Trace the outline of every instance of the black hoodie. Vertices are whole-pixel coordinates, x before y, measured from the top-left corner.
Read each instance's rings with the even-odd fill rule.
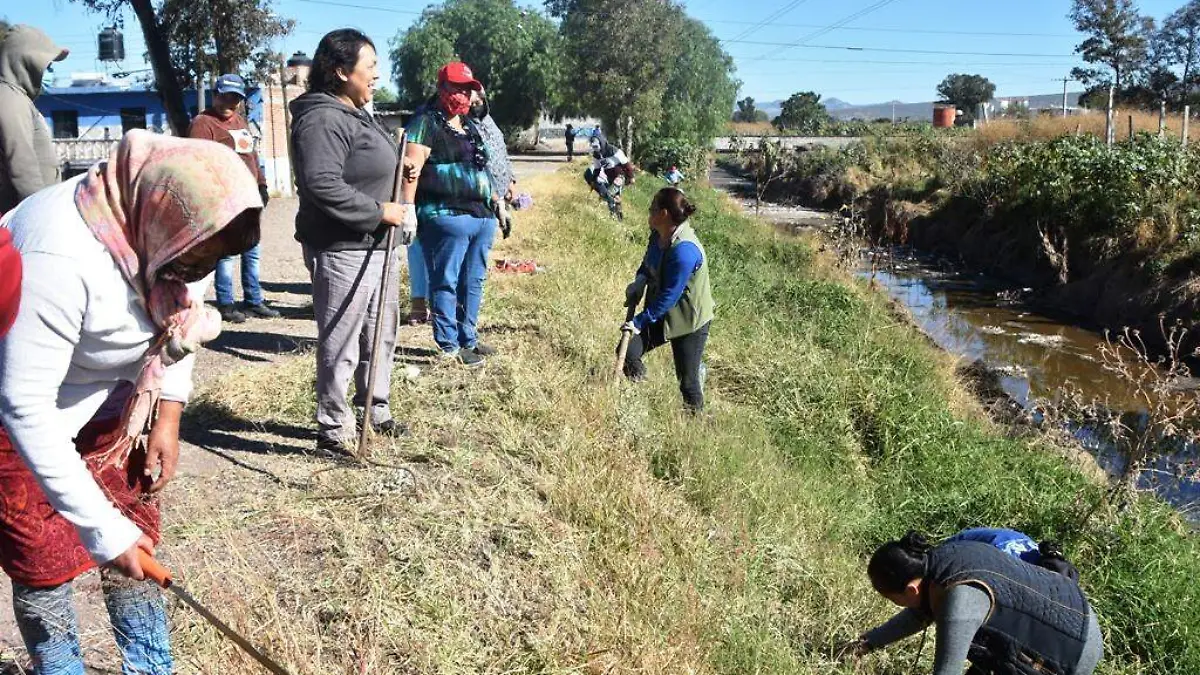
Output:
[[[328,93],[309,92],[290,103],[292,125],[293,169],[298,189],[299,207],[296,219],[296,239],[315,250],[364,250],[378,246],[386,234],[386,226],[382,224],[382,203],[390,201],[398,160],[398,147],[391,135],[369,112],[352,108]]]

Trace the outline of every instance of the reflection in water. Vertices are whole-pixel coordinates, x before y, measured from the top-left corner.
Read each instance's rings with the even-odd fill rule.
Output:
[[[872,279],[893,298],[906,306],[917,324],[942,348],[969,361],[980,361],[1001,373],[1000,382],[1006,393],[1028,409],[1041,401],[1054,401],[1071,382],[1085,400],[1107,401],[1111,408],[1133,411],[1143,411],[1130,386],[1122,378],[1102,368],[1098,361],[1099,348],[1104,342],[1103,335],[1038,315],[1018,300],[1012,300],[1012,290],[984,277],[952,271],[905,251],[862,250],[857,276]],[[1196,449],[1188,448],[1169,461],[1161,461],[1148,468],[1140,482],[1143,488],[1152,489],[1193,518],[1200,519],[1200,512],[1195,508],[1200,497],[1200,482],[1192,475],[1183,475],[1181,469],[1193,464]],[[1117,474],[1123,467],[1123,460],[1096,430],[1077,425],[1072,431],[1106,470]],[[888,266],[879,266],[879,260],[890,257]]]

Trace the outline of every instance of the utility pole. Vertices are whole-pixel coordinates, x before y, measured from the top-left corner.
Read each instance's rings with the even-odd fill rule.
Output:
[[[1115,84],[1110,84],[1108,94],[1108,99],[1106,115],[1106,145],[1111,146],[1115,143],[1115,125],[1114,110]]]
[[[892,108],[891,119],[892,125],[895,126],[896,122],[896,104],[893,100],[891,107]]]
[[[1063,117],[1068,117],[1068,83],[1073,79],[1069,77],[1062,78],[1063,86],[1062,113]]]

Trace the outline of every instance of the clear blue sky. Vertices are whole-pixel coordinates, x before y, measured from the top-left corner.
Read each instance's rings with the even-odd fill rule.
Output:
[[[1010,0],[1002,2],[919,0],[687,0],[689,14],[707,23],[725,43],[726,50],[735,57],[743,93],[762,101],[784,98],[795,91],[811,90],[854,103],[932,100],[937,83],[949,72],[981,73],[997,84],[999,96],[1061,92],[1061,79],[1079,62],[1072,51],[1081,39],[1066,17],[1070,0]],[[411,24],[428,3],[422,0],[275,0],[276,12],[297,20],[296,31],[276,47],[288,54],[299,49],[311,54],[321,35],[333,28],[351,26],[367,31],[385,53],[388,41]],[[59,72],[104,70],[96,58],[95,32],[104,25],[101,18],[66,0],[6,0],[0,16],[12,22],[37,24],[73,51],[70,59],[59,66]],[[119,70],[144,67],[141,57],[144,50],[136,23],[130,15],[125,30],[128,58]],[[1141,11],[1161,20],[1184,0],[1141,0]],[[863,12],[867,12],[830,32],[812,35]],[[384,73],[391,73],[385,54]],[[802,41],[807,47],[785,47]]]

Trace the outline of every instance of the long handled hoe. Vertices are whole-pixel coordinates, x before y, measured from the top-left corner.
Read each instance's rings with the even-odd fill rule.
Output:
[[[379,360],[382,355],[380,349],[383,336],[385,304],[388,300],[393,258],[392,251],[395,241],[395,226],[388,226],[384,251],[385,255],[383,273],[376,309],[376,320],[370,358],[364,414],[356,454],[358,460],[366,460],[370,454],[368,440],[372,430],[373,397],[379,369]],[[400,201],[403,176],[403,164],[407,143],[407,138],[403,129],[399,130],[399,156],[393,184],[392,202]]]

